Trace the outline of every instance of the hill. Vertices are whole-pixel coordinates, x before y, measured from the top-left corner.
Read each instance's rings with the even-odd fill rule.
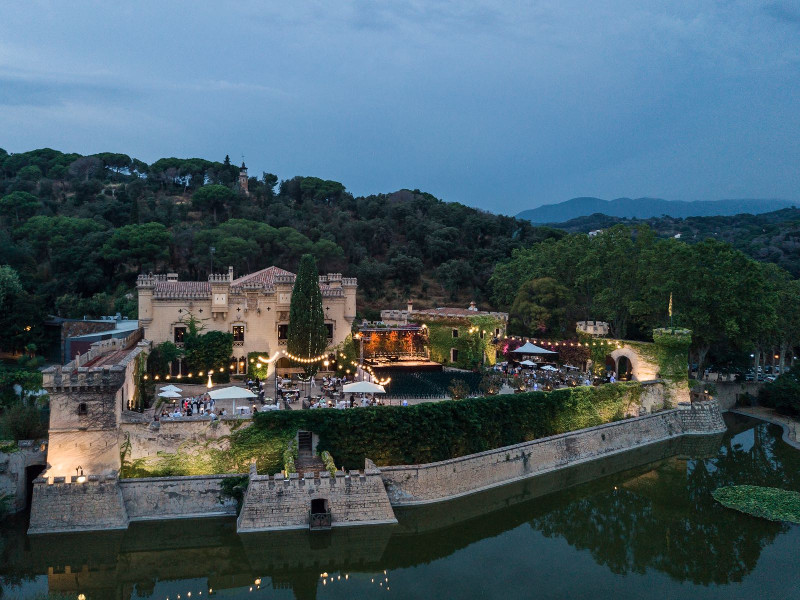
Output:
[[[516,217],[538,224],[559,223],[583,216],[599,213],[613,217],[646,219],[651,217],[666,216],[681,218],[700,216],[733,215],[742,213],[759,214],[793,206],[794,202],[777,199],[737,199],[710,201],[674,201],[655,198],[620,198],[610,201],[592,197],[579,197],[555,204],[551,204],[520,212]]]
[[[23,324],[41,322],[43,314],[54,313],[64,317],[96,316],[118,312],[136,317],[135,279],[139,272],[178,272],[183,280],[205,280],[213,267],[218,273],[231,265],[238,276],[273,264],[293,271],[304,253],[314,254],[321,272],[336,272],[359,278],[359,308],[363,317],[375,317],[377,309],[402,306],[410,296],[419,307],[442,305],[467,306],[472,299],[489,309],[487,283],[495,264],[510,257],[513,250],[565,233],[511,217],[492,214],[459,204],[445,202],[417,189],[360,197],[352,196],[342,183],[301,175],[282,180],[270,172],[247,178],[248,193],[239,187],[240,166],[198,158],[163,158],[149,164],[124,154],[107,153],[85,156],[46,149],[10,154],[0,148],[0,270],[0,291],[23,288],[12,311],[0,300],[0,338],[31,339]]]
[[[641,224],[647,224],[660,238],[675,237],[689,243],[695,243],[710,238],[724,241],[759,261],[775,263],[788,271],[795,277],[800,277],[800,208],[785,208],[780,210],[759,214],[741,214],[725,216],[676,218],[670,217],[658,217],[646,219],[629,219],[599,214],[575,218],[552,226],[570,233],[587,233],[591,231],[606,229],[618,224],[624,224],[632,227]]]

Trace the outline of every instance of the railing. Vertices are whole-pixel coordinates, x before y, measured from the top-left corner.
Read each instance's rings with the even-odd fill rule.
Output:
[[[332,518],[331,511],[329,510],[322,513],[314,513],[309,510],[309,530],[324,530],[331,529],[332,525]]]

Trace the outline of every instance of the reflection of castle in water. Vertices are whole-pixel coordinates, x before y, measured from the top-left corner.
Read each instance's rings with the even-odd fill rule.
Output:
[[[739,447],[733,434],[755,436],[751,422],[729,421],[733,431],[723,435],[675,439],[453,501],[398,511],[399,526],[341,528],[319,535],[301,531],[238,535],[233,519],[134,523],[126,532],[27,537],[24,547],[4,546],[1,575],[47,574],[50,591],[96,598],[154,597],[166,582],[207,595],[208,590],[247,590],[251,587],[291,588],[296,598],[315,598],[326,574],[326,585],[345,585],[348,580],[382,582],[382,573],[444,558],[478,541],[504,533],[526,523],[546,536],[560,536],[576,548],[589,550],[596,561],[618,574],[656,569],[677,580],[703,584],[737,581],[753,569],[763,547],[770,543],[784,526],[754,519],[742,520],[736,513],[718,510],[709,495],[711,489],[742,477],[769,485],[770,478],[794,471],[794,487],[800,487],[800,470],[787,463],[797,459],[780,453],[787,450],[768,440],[751,448]],[[785,468],[775,469],[775,461],[781,462]]]

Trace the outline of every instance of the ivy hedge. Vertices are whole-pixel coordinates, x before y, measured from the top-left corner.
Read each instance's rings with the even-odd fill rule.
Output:
[[[123,477],[245,472],[251,460],[255,459],[259,473],[276,473],[285,468],[284,453],[298,430],[307,430],[319,435],[318,450],[330,452],[345,469],[361,469],[367,456],[379,465],[415,464],[439,461],[623,419],[631,406],[639,404],[643,385],[634,382],[594,387],[567,388],[549,392],[535,392],[421,404],[409,407],[387,406],[342,410],[273,411],[255,414],[253,425],[234,431],[228,438],[229,447],[222,449],[212,443],[204,447],[188,446],[181,452],[123,464]]]

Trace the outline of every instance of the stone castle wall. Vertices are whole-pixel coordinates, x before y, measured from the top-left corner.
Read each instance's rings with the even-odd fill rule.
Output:
[[[236,512],[236,501],[230,498],[224,498],[221,493],[221,483],[228,475],[125,479],[119,482],[126,510],[130,521],[222,516],[234,516]]]
[[[721,433],[725,428],[718,403],[711,401],[680,405],[675,409],[432,464],[378,468],[367,459],[365,471],[338,472],[334,478],[324,471],[320,475],[260,476],[251,468],[249,485],[237,523],[240,533],[307,528],[312,499],[328,500],[333,527],[397,523],[392,507],[431,503],[460,497],[608,456],[686,435]],[[221,496],[221,484],[226,475],[119,480],[114,476],[89,475],[85,478],[41,477],[35,481],[30,533],[60,532],[126,528],[129,521],[229,515],[235,514],[234,502]]]
[[[33,501],[31,508],[29,534],[122,529],[127,529],[129,521],[118,482],[115,476],[106,476],[88,475],[83,483],[76,478],[55,477],[51,480],[40,476],[34,483]]]
[[[255,475],[255,469],[251,468],[250,481],[236,526],[240,533],[276,530],[308,528],[311,499],[326,499],[329,503],[334,527],[346,525],[390,524],[397,522],[383,484],[380,471],[369,463],[364,472],[351,471],[348,475],[340,471],[332,478],[328,472],[322,471],[319,478],[315,478],[313,473],[307,473],[302,477],[293,472],[288,479],[280,475],[272,477]]]
[[[718,405],[714,402],[682,404],[676,409],[540,439],[499,449],[440,462],[421,465],[386,467],[380,469],[392,506],[423,504],[456,498],[562,468],[686,434],[704,434],[726,431]]]
[[[27,484],[28,480],[27,468],[37,466],[43,469],[46,464],[46,445],[34,440],[20,440],[12,451],[6,452],[0,452],[0,498],[7,498],[7,510],[12,513],[24,510],[27,504]]]
[[[200,444],[219,439],[229,435],[238,424],[238,429],[250,426],[252,421],[232,417],[228,418],[224,417],[213,422],[209,418],[197,417],[177,420],[161,419],[155,428],[152,422],[123,422],[120,427],[120,443],[130,442],[130,454],[126,456],[126,460],[132,460],[155,457],[159,452],[174,453],[187,444]]]

